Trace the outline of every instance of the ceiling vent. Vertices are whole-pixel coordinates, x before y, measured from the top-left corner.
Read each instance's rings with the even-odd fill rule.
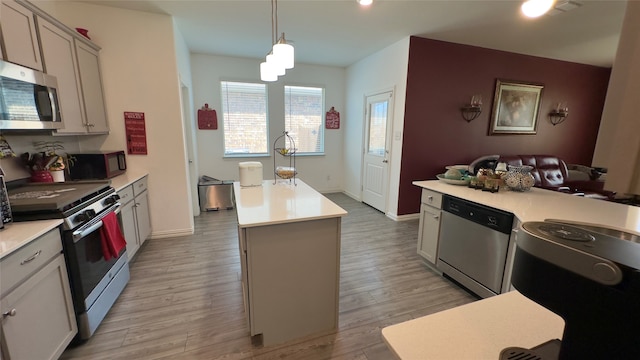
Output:
[[[582,6],[582,4],[578,2],[569,0],[564,0],[566,1],[558,1],[554,7],[547,13],[547,15],[552,16],[558,15],[568,11],[570,11]]]

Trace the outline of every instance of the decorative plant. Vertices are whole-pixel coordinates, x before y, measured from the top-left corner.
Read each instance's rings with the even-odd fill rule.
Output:
[[[73,165],[75,158],[65,153],[61,154],[57,152],[65,149],[61,141],[41,141],[39,142],[34,142],[34,146],[39,150],[42,151],[43,158],[46,159],[44,168],[51,171],[63,170],[66,169],[69,165]]]

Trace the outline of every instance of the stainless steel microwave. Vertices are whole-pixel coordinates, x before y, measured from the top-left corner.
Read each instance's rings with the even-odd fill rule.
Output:
[[[93,152],[87,152],[83,153],[69,154],[70,164],[69,170],[70,178],[74,180],[103,179],[108,179],[125,173],[127,167],[125,153],[124,151],[97,151]]]
[[[0,60],[0,129],[13,130],[44,129],[55,129],[63,127],[57,92],[57,81],[55,77],[23,66]]]

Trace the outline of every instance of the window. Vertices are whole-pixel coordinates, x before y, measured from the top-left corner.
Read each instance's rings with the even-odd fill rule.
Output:
[[[224,132],[224,149],[225,155],[236,155],[269,154],[267,116],[267,89],[265,84],[221,81],[221,85]]]
[[[324,153],[324,129],[323,122],[324,96],[324,89],[322,88],[291,86],[285,86],[285,129],[294,140],[297,148],[297,154],[320,154]]]

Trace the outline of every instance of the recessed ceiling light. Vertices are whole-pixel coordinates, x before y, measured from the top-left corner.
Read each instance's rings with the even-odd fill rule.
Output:
[[[357,0],[358,3],[363,6],[368,6],[372,4],[373,0]]]
[[[544,14],[551,9],[555,1],[553,0],[528,0],[522,4],[521,9],[524,15],[533,18],[538,17]]]

